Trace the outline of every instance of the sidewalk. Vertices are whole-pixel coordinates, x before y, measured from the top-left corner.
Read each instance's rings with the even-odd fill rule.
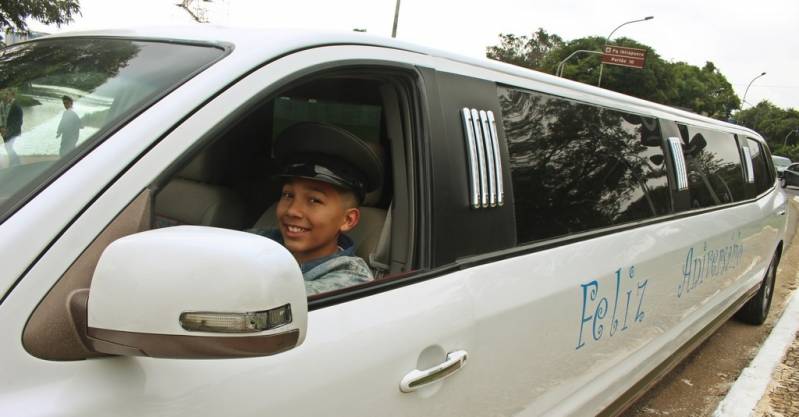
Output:
[[[713,417],[799,417],[799,292],[795,290],[782,315],[757,355],[747,368],[742,372],[714,413]]]
[[[772,376],[772,380],[763,398],[759,402],[755,411],[752,415],[759,417],[766,417],[799,416],[799,338],[795,338],[793,343],[789,348],[781,364],[776,369]]]

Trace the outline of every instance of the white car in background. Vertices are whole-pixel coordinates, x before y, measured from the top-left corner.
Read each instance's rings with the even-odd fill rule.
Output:
[[[789,158],[780,156],[772,155],[772,160],[775,168],[777,172],[778,177],[782,178],[784,170],[789,167],[793,163]]]

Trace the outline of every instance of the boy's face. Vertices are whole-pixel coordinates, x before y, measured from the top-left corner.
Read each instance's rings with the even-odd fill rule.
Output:
[[[348,232],[358,224],[360,210],[353,204],[352,199],[348,198],[335,187],[324,182],[300,178],[291,178],[284,184],[281,197],[277,206],[277,219],[285,246],[300,263],[335,253],[337,249],[337,240],[339,233]]]

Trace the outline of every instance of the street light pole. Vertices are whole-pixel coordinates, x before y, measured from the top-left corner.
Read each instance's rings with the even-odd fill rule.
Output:
[[[786,146],[787,144],[787,140],[790,135],[794,133],[799,133],[799,128],[795,128],[797,129],[793,129],[785,136],[783,145]]]
[[[556,76],[561,77],[563,76],[563,72],[565,68],[565,63],[574,56],[579,53],[602,54],[598,51],[586,50],[578,50],[573,52],[567,57],[559,63],[556,69]]]
[[[612,37],[615,32],[620,28],[626,25],[633,23],[647,21],[655,18],[652,16],[648,16],[642,19],[634,20],[622,23],[614,29],[606,39],[606,45],[609,44]],[[599,77],[597,86],[600,87],[601,85],[602,77],[603,73],[604,63],[601,63]]]
[[[398,23],[398,19],[400,7],[400,0],[396,0],[395,13],[392,32],[392,38],[396,38],[396,35]]]
[[[749,88],[750,88],[754,81],[763,76],[766,75],[766,72],[762,72],[762,73],[751,80],[746,89],[742,100],[742,104],[747,102],[745,100],[748,93]]]

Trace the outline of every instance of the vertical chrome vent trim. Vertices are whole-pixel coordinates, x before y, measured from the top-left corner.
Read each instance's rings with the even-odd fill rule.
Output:
[[[492,111],[488,111],[487,114],[493,146],[493,150],[496,174],[497,188],[497,206],[504,206],[504,200],[503,173],[501,156],[495,118]]]
[[[477,150],[478,156],[478,169],[480,181],[480,201],[481,207],[488,207],[488,183],[486,169],[486,152],[482,135],[482,130],[478,111],[475,109],[471,109],[471,115]]]
[[[484,142],[486,151],[487,171],[488,176],[489,206],[492,207],[497,207],[497,189],[495,156],[493,136],[490,129],[488,117],[486,111],[480,109],[479,114],[482,129]]]
[[[743,149],[745,161],[746,171],[747,183],[754,183],[755,179],[753,166],[750,147],[744,145]]]
[[[670,137],[668,138],[670,145],[671,151],[676,172],[677,186],[677,190],[684,190],[688,189],[688,179],[686,165],[682,150],[682,143],[680,138],[674,137]]]
[[[472,208],[480,208],[480,190],[477,146],[476,143],[474,128],[471,111],[467,108],[463,108],[461,111],[464,129],[466,146],[467,146],[469,160],[470,192],[470,204]]]

